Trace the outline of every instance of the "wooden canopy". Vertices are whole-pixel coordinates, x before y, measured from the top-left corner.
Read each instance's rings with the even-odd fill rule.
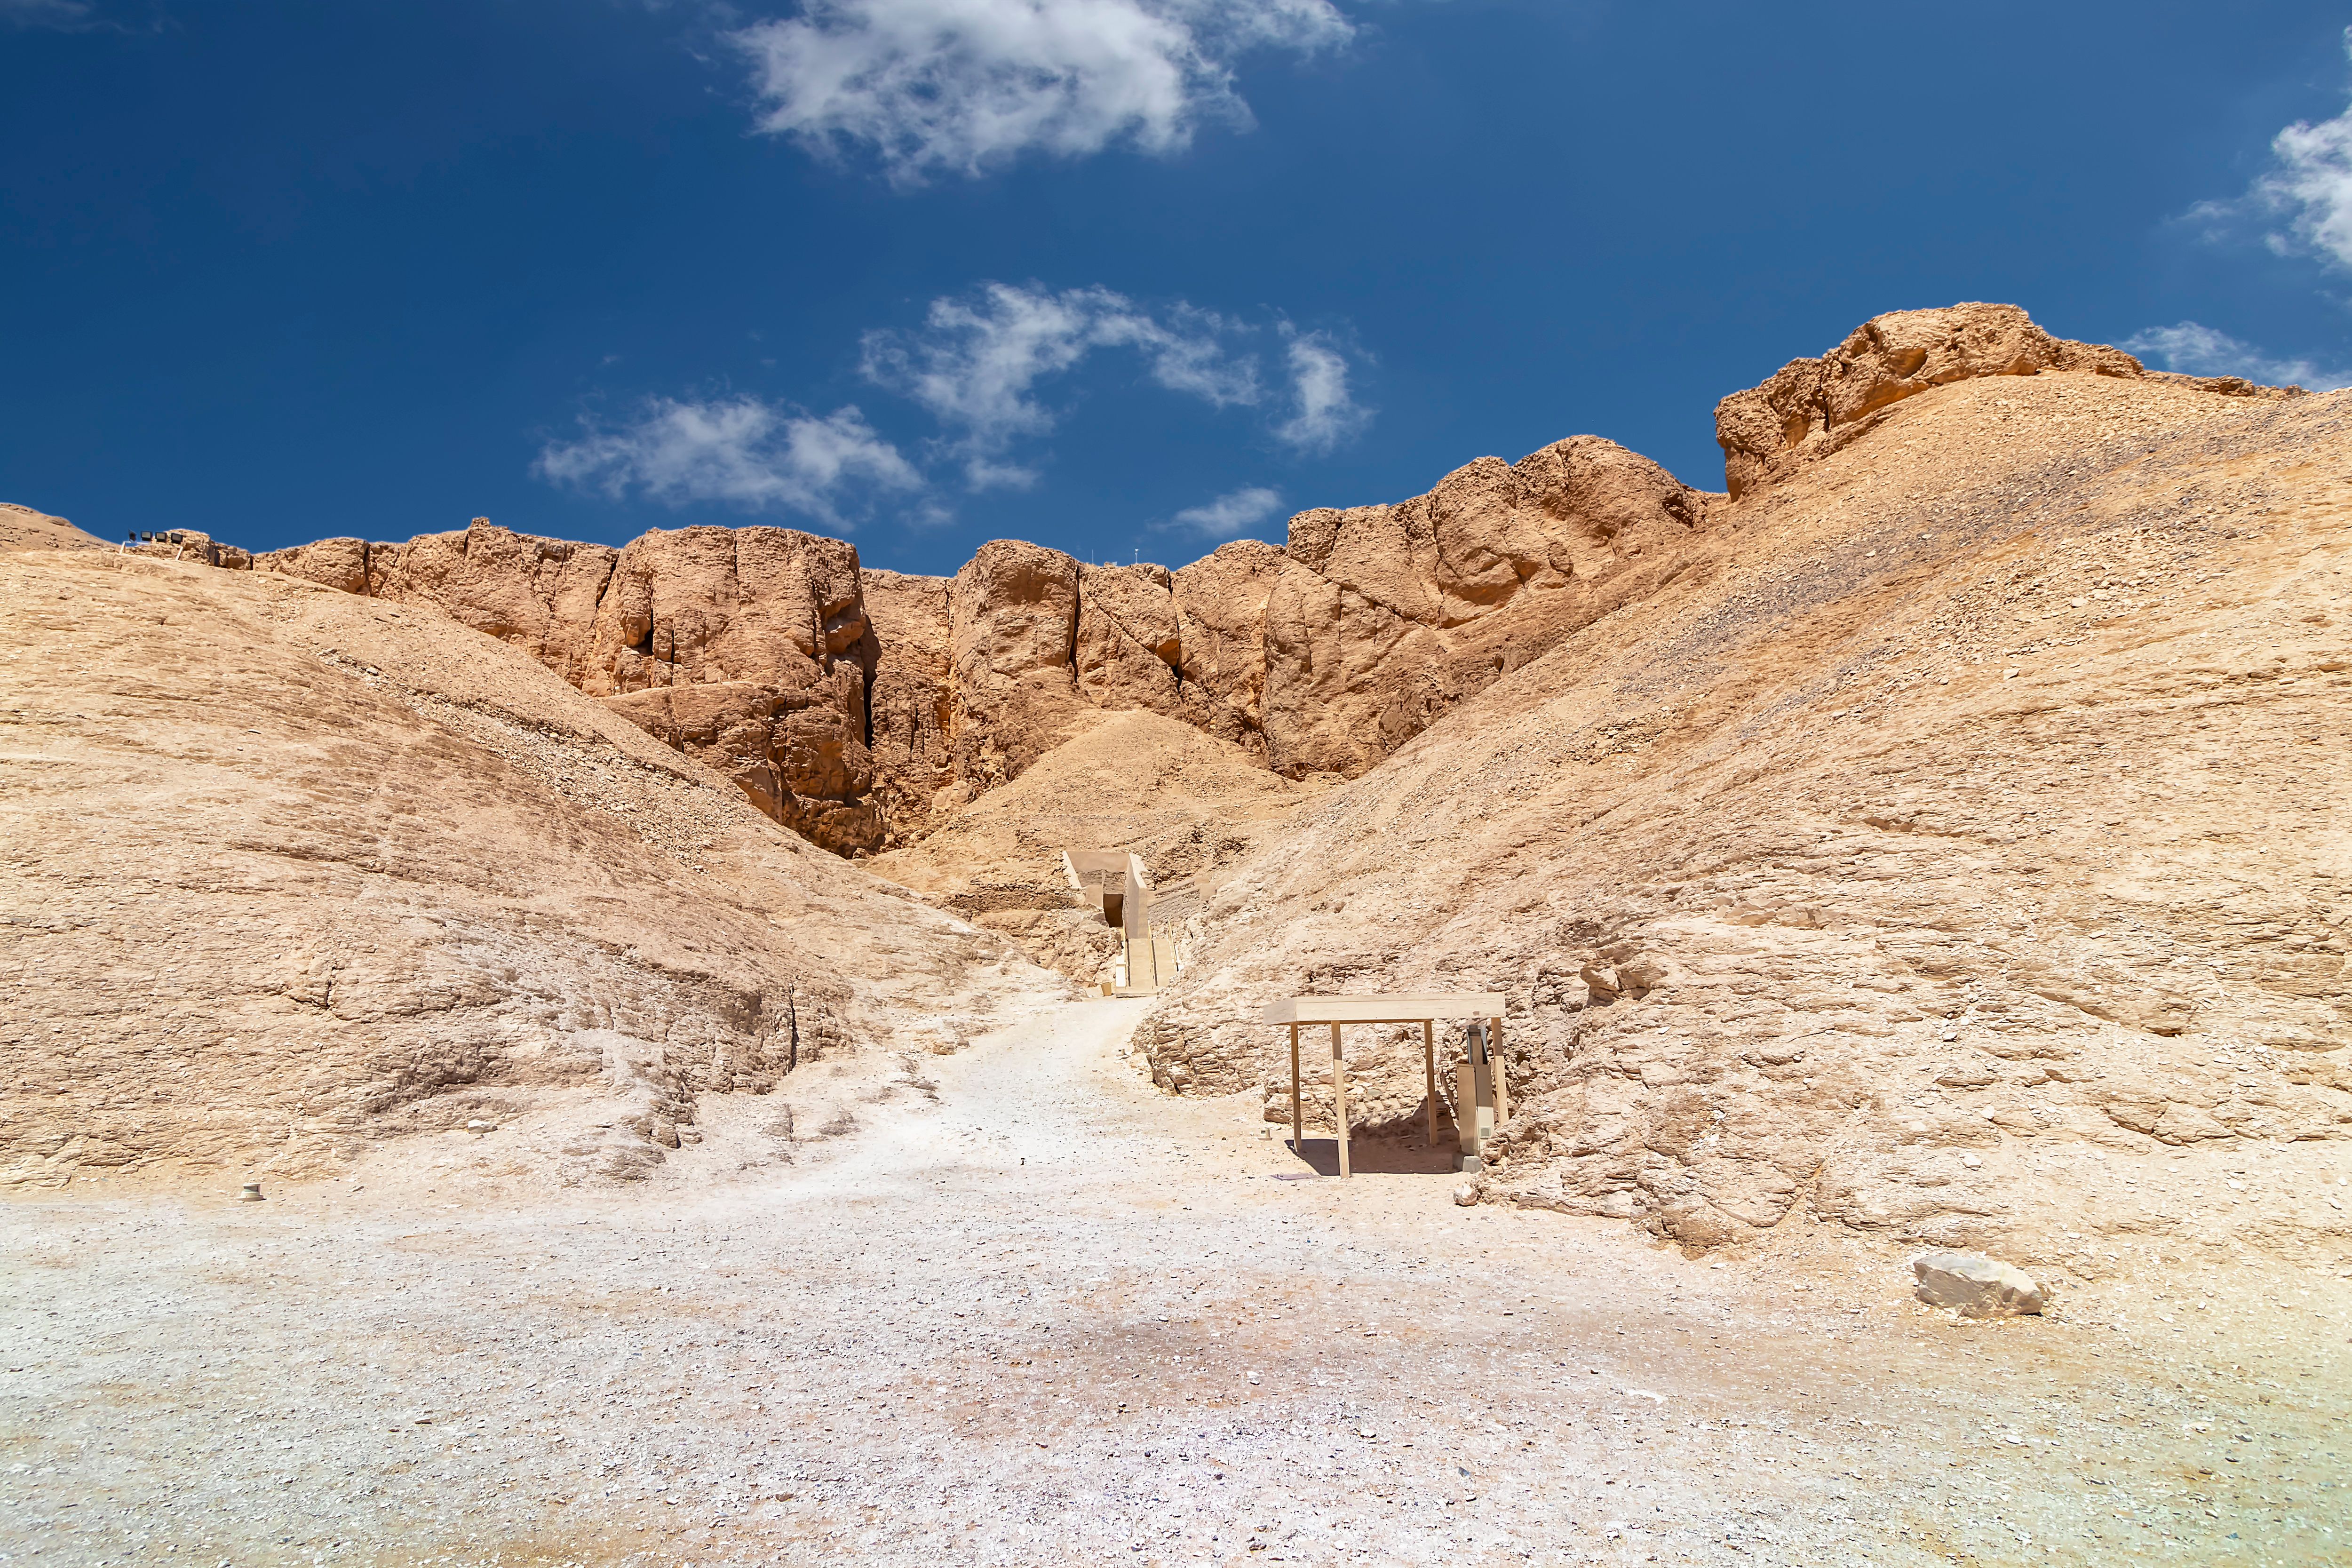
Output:
[[[1506,998],[1499,993],[1345,996],[1336,995],[1289,997],[1270,1004],[1261,1015],[1261,1022],[1286,1025],[1370,1023],[1416,1023],[1424,1021],[1491,1019],[1502,1016]]]
[[[1307,1024],[1329,1026],[1339,1174],[1350,1176],[1349,1135],[1341,1028],[1346,1024],[1421,1024],[1424,1047],[1427,1131],[1430,1146],[1436,1146],[1437,1107],[1433,1024],[1439,1020],[1486,1021],[1489,1027],[1489,1052],[1499,1052],[1506,997],[1499,993],[1299,996],[1273,1001],[1261,1014],[1261,1022],[1288,1026],[1292,1073],[1293,1152],[1299,1152],[1303,1140],[1299,1028]],[[1507,1091],[1503,1083],[1499,1055],[1493,1055],[1497,1122],[1507,1116]]]

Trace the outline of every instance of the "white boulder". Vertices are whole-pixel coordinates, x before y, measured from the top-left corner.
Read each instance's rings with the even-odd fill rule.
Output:
[[[1934,1306],[1953,1308],[1964,1315],[1978,1318],[2041,1313],[2045,1304],[2045,1291],[2033,1279],[2020,1268],[1979,1254],[1940,1249],[1921,1255],[1913,1260],[1918,1299]]]

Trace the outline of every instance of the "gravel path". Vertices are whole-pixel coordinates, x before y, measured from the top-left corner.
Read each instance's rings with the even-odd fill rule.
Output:
[[[215,1193],[71,1194],[0,1205],[0,1562],[235,1563],[2325,1563],[2352,1555],[2345,1287],[2330,1276],[2210,1279],[2223,1310],[2175,1310],[2128,1282],[2063,1300],[2051,1319],[1969,1327],[1912,1303],[1901,1255],[1826,1234],[1789,1239],[1765,1259],[1696,1264],[1620,1225],[1452,1204],[1453,1183],[1412,1147],[1369,1150],[1355,1181],[1321,1179],[1250,1119],[1255,1100],[1174,1101],[1151,1095],[1124,1049],[1143,1003],[1079,1003],[920,1069],[853,1135],[732,1184],[467,1201],[462,1134],[341,1181],[239,1206]]]

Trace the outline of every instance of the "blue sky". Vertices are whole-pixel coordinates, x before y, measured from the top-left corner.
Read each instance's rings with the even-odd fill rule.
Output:
[[[1712,405],[1881,310],[1977,299],[2018,301],[2059,334],[2139,345],[2155,363],[2335,384],[2352,363],[2352,8],[2289,3],[1778,7],[1502,0],[792,0],[726,6],[623,0],[349,0],[327,6],[184,0],[0,0],[0,493],[98,531],[188,525],[257,549],[344,532],[396,540],[484,516],[525,531],[618,542],[650,526],[770,521],[848,535],[870,565],[948,573],[986,538],[1025,537],[1095,559],[1186,561],[1242,532],[1279,541],[1294,510],[1402,499],[1467,460],[1593,431],[1717,488]]]

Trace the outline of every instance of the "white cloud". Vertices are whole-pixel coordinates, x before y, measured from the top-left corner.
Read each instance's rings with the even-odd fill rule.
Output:
[[[1063,414],[1045,395],[1055,377],[1073,376],[1104,351],[1121,351],[1152,384],[1215,407],[1256,409],[1261,428],[1293,448],[1323,453],[1364,429],[1372,416],[1350,397],[1351,353],[1330,335],[1275,323],[1285,346],[1284,375],[1269,387],[1252,345],[1267,328],[1180,301],[1151,309],[1101,286],[1060,290],[989,282],[968,295],[933,300],[919,328],[867,331],[862,341],[862,373],[871,383],[908,399],[938,421],[939,436],[923,443],[922,461],[957,464],[968,489],[1027,488],[1040,477],[1014,447],[1053,432]],[[542,479],[621,497],[635,492],[671,505],[717,501],[754,510],[799,511],[842,527],[877,491],[926,492],[931,482],[852,405],[824,417],[743,395],[706,400],[652,397],[624,422],[584,421],[580,439],[548,442],[532,466]],[[1279,501],[1274,490],[1250,488],[1181,514],[1179,523],[1205,531],[1237,531],[1259,520],[1233,509]],[[921,496],[921,521],[940,521],[948,515],[935,493]]]
[[[2352,384],[2352,374],[2320,369],[2312,359],[2276,359],[2237,339],[2189,320],[2172,326],[2147,329],[2126,340],[2120,346],[2133,354],[2159,362],[2161,368],[2198,375],[2235,375],[2265,384],[2296,384],[2314,391],[2332,391]]]
[[[99,25],[94,6],[86,0],[0,0],[0,22],[21,27],[49,28],[65,31],[81,31]]]
[[[1036,395],[1040,383],[1072,370],[1100,349],[1129,348],[1142,356],[1156,384],[1219,406],[1256,405],[1261,399],[1255,357],[1229,349],[1226,340],[1247,334],[1248,327],[1181,302],[1157,316],[1112,290],[1097,287],[1059,291],[990,283],[971,298],[934,300],[919,331],[870,331],[864,340],[863,370],[868,378],[917,402],[956,434],[949,446],[962,460],[972,489],[1034,483],[1035,471],[1003,459],[1015,438],[1049,433],[1059,417]]]
[[[1370,423],[1372,413],[1355,403],[1349,391],[1349,360],[1328,335],[1321,333],[1299,333],[1286,325],[1288,366],[1291,374],[1293,416],[1275,428],[1276,436],[1286,443],[1304,451],[1326,453],[1361,432]]]
[[[910,185],[940,173],[974,174],[1032,149],[1066,157],[1090,154],[1124,141],[1152,153],[1181,150],[1203,121],[1247,124],[1248,110],[1234,89],[1234,62],[1256,47],[1309,53],[1347,41],[1354,29],[1330,0],[804,0],[798,16],[756,23],[730,36],[751,59],[761,107],[757,124],[819,151],[870,150],[895,183]]]
[[[2284,216],[2287,229],[2268,236],[2273,249],[2314,251],[2340,266],[2352,268],[2352,107],[2340,115],[2316,124],[2299,121],[2279,132],[2271,145],[2277,165],[2254,184],[2247,201],[2263,212]],[[2209,203],[2197,210],[2200,216],[2227,217],[2232,205]],[[2352,27],[2344,34],[2347,53],[2352,53]]]
[[[598,490],[617,500],[635,491],[671,506],[716,501],[754,510],[799,512],[843,528],[845,504],[857,487],[900,490],[920,489],[922,477],[850,405],[821,417],[747,396],[709,401],[650,399],[634,420],[617,427],[591,427],[578,442],[549,442],[534,464],[534,472],[550,482]]]
[[[1182,510],[1175,513],[1174,522],[1208,537],[1223,540],[1234,539],[1273,515],[1281,503],[1280,492],[1266,487],[1249,487],[1222,495],[1202,505]]]

